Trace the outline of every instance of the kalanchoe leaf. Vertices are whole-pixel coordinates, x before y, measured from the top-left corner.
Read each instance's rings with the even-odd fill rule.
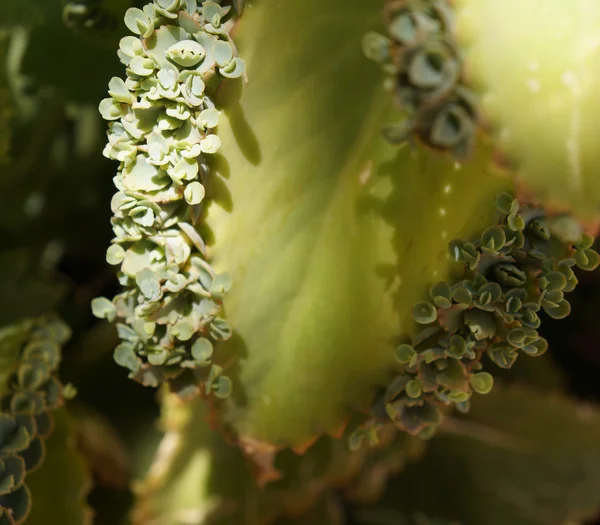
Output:
[[[365,34],[362,39],[362,48],[364,53],[369,59],[374,61],[381,65],[390,60],[391,59],[390,52],[391,42],[389,38],[376,32],[371,31]]]
[[[536,304],[532,305],[536,308],[532,308],[530,304],[524,306],[524,308],[521,312],[520,320],[523,325],[531,328],[536,329],[540,327],[541,321],[537,313],[540,307]]]
[[[194,343],[191,348],[191,354],[194,359],[199,363],[204,364],[208,364],[213,354],[213,345],[208,339],[204,338],[198,338]]]
[[[115,348],[114,353],[114,359],[116,363],[123,367],[127,368],[133,372],[137,372],[141,366],[142,362],[141,361],[136,354],[132,346],[122,343]]]
[[[519,231],[524,229],[525,225],[523,218],[519,215],[515,213],[511,213],[507,219],[507,223],[510,229],[514,231]]]
[[[450,104],[446,107],[444,107],[436,117],[431,130],[430,139],[434,146],[451,150],[457,146],[461,141],[466,139],[473,131],[473,126],[470,113],[464,108],[457,104]]]
[[[554,272],[549,272],[543,275],[538,281],[541,289],[544,290],[563,290],[567,284],[567,280],[564,274],[558,271],[552,271]]]
[[[34,429],[29,429],[24,425],[18,423],[14,416],[2,413],[0,416],[0,449],[7,453],[9,452],[14,453],[25,449],[28,445],[31,439]]]
[[[524,346],[521,350],[528,355],[534,357],[543,355],[547,351],[548,347],[548,343],[545,339],[540,337],[531,343]]]
[[[135,8],[129,8],[125,15],[125,23],[129,30],[136,34],[140,35],[144,38],[148,38],[152,33],[154,29],[154,21],[149,18],[141,9]]]
[[[395,377],[386,389],[385,396],[385,403],[389,403],[395,400],[398,396],[404,392],[407,384],[411,379],[412,376],[405,374],[400,374]]]
[[[4,458],[0,459],[0,496],[7,494],[13,491],[23,483],[25,476],[25,462],[18,456],[7,456]]]
[[[395,357],[396,355],[396,361],[401,364],[407,364],[411,363],[417,354],[413,347],[407,344],[402,344],[397,347]]]
[[[595,270],[600,264],[600,255],[595,251],[591,249],[580,249],[575,252],[574,256],[577,266],[582,269],[588,271]]]
[[[222,399],[227,397],[231,394],[232,390],[232,382],[228,377],[224,376],[219,376],[216,381],[213,382],[212,387],[212,391],[215,396]]]
[[[401,145],[406,143],[410,138],[412,131],[413,131],[411,121],[402,121],[402,122],[392,125],[387,126],[382,129],[382,134],[387,141],[391,144],[396,145]]]
[[[149,268],[145,268],[136,274],[136,283],[142,294],[147,300],[152,302],[158,300],[162,294],[160,283],[155,273]]]
[[[415,305],[412,310],[413,316],[416,321],[421,324],[428,324],[434,322],[437,318],[437,313],[436,309],[432,304],[425,302],[420,302]]]
[[[469,378],[469,383],[475,392],[482,394],[487,394],[492,390],[493,386],[493,376],[486,372],[480,372],[473,375]]]
[[[551,236],[551,232],[547,220],[540,218],[534,218],[528,225],[529,230],[537,237],[543,240],[549,240]]]
[[[465,325],[469,328],[476,340],[491,339],[496,334],[496,322],[493,314],[484,311],[470,310],[465,313],[464,318]]]
[[[571,310],[570,304],[567,300],[563,300],[555,305],[543,305],[544,311],[551,317],[555,319],[562,319],[568,316]]]
[[[535,357],[545,353],[549,344],[536,332],[541,323],[538,313],[543,308],[551,317],[561,318],[569,314],[570,307],[564,296],[578,283],[571,267],[579,263],[585,264],[594,239],[581,239],[579,247],[554,234],[542,210],[528,204],[522,204],[506,193],[497,198],[497,205],[502,213],[499,224],[485,230],[478,241],[471,243],[460,240],[450,241],[449,246],[451,256],[463,265],[464,277],[452,286],[441,281],[431,287],[429,295],[439,309],[426,302],[417,303],[413,311],[415,320],[425,324],[436,323],[413,338],[412,345],[400,345],[395,358],[404,366],[375,405],[386,405],[387,415],[399,428],[417,435],[434,435],[435,423],[420,419],[422,407],[453,405],[462,410],[467,410],[472,392],[489,393],[493,384],[493,377],[484,367],[483,354],[499,367],[509,369],[521,353]],[[384,415],[375,410],[371,412],[376,421],[386,420]]]
[[[408,396],[413,399],[419,398],[422,392],[420,383],[418,379],[413,379],[407,382],[405,387],[405,391]]]
[[[509,345],[498,344],[491,347],[487,352],[488,356],[495,364],[501,368],[507,369],[511,367],[516,360],[518,355],[516,349],[515,349]]]
[[[40,466],[45,454],[44,440],[50,435],[54,427],[50,411],[58,408],[64,403],[63,388],[55,377],[60,360],[60,344],[64,344],[70,336],[70,330],[60,320],[49,318],[28,319],[0,330],[0,345],[6,364],[13,360],[12,372],[4,379],[0,396],[2,411],[0,415],[0,521],[8,516],[8,523],[22,523],[28,513],[31,505],[26,475]]]
[[[466,340],[462,336],[458,335],[454,335],[449,338],[450,346],[446,350],[446,355],[455,359],[460,359],[464,356],[467,351],[468,346]]]
[[[122,104],[112,98],[106,98],[101,101],[99,105],[99,111],[104,119],[110,121],[118,120],[120,118],[125,114]]]
[[[220,319],[216,318],[210,326],[211,330],[210,331],[211,336],[218,341],[228,340],[231,336],[231,329],[228,324],[224,319]]]
[[[537,340],[539,336],[535,330],[531,328],[523,327],[517,327],[508,331],[507,336],[507,342],[511,345],[517,348],[521,348],[532,343]]]
[[[224,273],[216,276],[212,281],[210,292],[213,297],[218,298],[222,297],[226,292],[228,292],[232,285],[231,277],[228,274]]]
[[[122,263],[125,257],[125,252],[122,246],[117,244],[114,244],[109,247],[107,251],[106,258],[107,262],[112,265],[117,265]]]
[[[500,284],[509,287],[518,287],[523,285],[526,283],[527,279],[525,272],[518,268],[515,264],[510,264],[502,263],[497,265],[493,269],[493,274]]]
[[[448,360],[443,362],[445,366],[436,376],[436,382],[441,386],[449,390],[466,392],[468,387],[468,376],[465,367],[461,362],[454,360]]]
[[[440,324],[448,333],[456,333],[463,325],[464,317],[464,313],[470,306],[463,304],[454,304],[452,307],[439,311],[438,318]]]
[[[496,199],[496,205],[497,209],[508,216],[511,212],[511,208],[513,204],[514,200],[513,196],[507,193],[501,193]]]
[[[461,303],[466,305],[470,305],[473,301],[473,297],[471,291],[465,286],[461,286],[459,285],[453,289],[452,297],[457,303]]]
[[[433,301],[438,308],[447,308],[451,306],[452,302],[452,289],[445,281],[440,281],[431,287],[430,292],[430,296]]]
[[[495,251],[499,251],[504,245],[506,241],[506,235],[502,229],[496,226],[489,228],[485,230],[481,237],[481,242],[487,249]]]
[[[547,290],[543,293],[542,298],[542,307],[557,307],[559,303],[561,303],[564,299],[564,293],[559,288],[554,290]]]
[[[25,485],[23,485],[16,490],[6,495],[0,496],[0,509],[10,509],[7,515],[10,521],[5,521],[6,525],[14,525],[22,523],[27,516],[31,505],[31,497]],[[4,517],[0,515],[0,520]]]
[[[478,297],[475,299],[474,304],[476,307],[487,311],[493,311],[494,307],[493,305],[502,298],[502,290],[498,283],[491,282],[484,285],[478,290]]]
[[[29,471],[33,470],[37,468],[41,465],[44,458],[45,452],[43,441],[39,438],[34,438],[30,443],[27,449],[19,452],[19,456],[24,460],[26,470]]]
[[[366,438],[366,434],[365,430],[358,426],[351,434],[348,439],[348,446],[351,452],[358,451],[362,447],[364,443]]]
[[[177,64],[184,67],[190,67],[199,63],[206,55],[206,51],[201,44],[193,40],[184,40],[170,46],[166,51],[166,56]]]
[[[583,232],[581,236],[581,240],[576,245],[577,249],[582,250],[586,250],[592,247],[594,243],[594,237],[588,233],[587,232]]]

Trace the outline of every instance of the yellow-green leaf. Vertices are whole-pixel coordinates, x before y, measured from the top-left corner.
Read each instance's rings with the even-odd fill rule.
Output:
[[[597,95],[600,85],[600,49],[597,44],[600,21],[600,4],[594,0],[572,0],[567,6],[562,0],[514,0],[496,1],[460,0],[458,12],[459,32],[465,41],[467,70],[482,92],[482,110],[497,128],[500,147],[519,162],[519,174],[526,186],[543,199],[545,203],[568,209],[587,221],[600,217],[600,178],[596,175],[600,156],[596,141],[600,131],[600,100]]]
[[[32,506],[30,515],[26,521],[27,525],[45,525],[50,524],[73,525],[92,525],[92,510],[87,506],[86,499],[91,486],[91,482],[86,464],[75,448],[73,430],[75,428],[65,409],[60,409],[52,414],[54,421],[54,431],[45,444],[46,448],[46,456],[40,469],[27,476],[27,484],[32,496]]]
[[[457,166],[452,159],[424,151],[398,150],[384,141],[381,130],[388,116],[395,118],[377,66],[364,57],[361,47],[362,34],[379,23],[384,2],[305,0],[301,2],[251,2],[233,35],[241,55],[247,60],[249,83],[224,84],[220,99],[224,110],[219,132],[223,145],[219,180],[212,179],[209,196],[218,199],[209,210],[207,221],[215,239],[212,251],[217,271],[228,271],[234,283],[225,300],[226,317],[236,333],[218,352],[232,354],[238,365],[226,372],[234,377],[234,390],[225,407],[225,417],[244,438],[275,444],[301,446],[320,433],[336,431],[347,418],[351,407],[368,407],[376,385],[382,381],[393,364],[397,337],[413,333],[412,305],[427,298],[428,288],[449,273],[447,243],[455,237],[477,237],[492,221],[495,195],[510,183],[488,169],[490,154],[483,146],[466,167]]]

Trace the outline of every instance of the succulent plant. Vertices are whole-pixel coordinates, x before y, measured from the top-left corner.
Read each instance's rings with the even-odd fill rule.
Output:
[[[0,469],[1,473],[0,492],[0,520],[8,525],[23,524],[31,509],[30,493],[26,484],[26,475],[40,467],[45,453],[44,442],[53,431],[53,419],[51,413],[62,405],[64,396],[69,394],[55,376],[61,357],[60,348],[70,337],[70,329],[59,320],[42,318],[24,321],[18,324],[4,327],[0,333],[1,376],[0,381],[0,405],[2,409],[0,416]]]
[[[230,338],[231,331],[221,314],[223,296],[232,285],[227,273],[218,273],[209,265],[206,245],[196,228],[204,206],[206,180],[210,171],[207,157],[216,153],[222,143],[214,131],[219,122],[219,112],[209,95],[223,78],[239,78],[246,69],[228,35],[232,25],[227,20],[230,9],[209,0],[197,5],[195,0],[155,0],[143,9],[129,8],[125,15],[125,24],[136,36],[126,36],[120,41],[119,58],[126,67],[127,80],[115,77],[109,83],[109,97],[100,102],[100,113],[109,123],[109,141],[103,154],[121,164],[114,182],[118,190],[112,200],[114,240],[107,252],[107,263],[119,266],[119,282],[126,289],[111,301],[101,296],[92,302],[93,313],[112,322],[116,320],[122,342],[115,350],[115,361],[131,371],[131,377],[153,387],[167,380],[185,396],[196,392],[198,380],[203,380],[205,395],[227,396],[231,388],[230,381],[212,360],[214,342]]]
[[[453,406],[463,412],[468,412],[472,393],[488,394],[493,388],[493,376],[484,369],[483,356],[501,368],[511,368],[520,352],[533,357],[542,355],[548,350],[548,342],[536,332],[541,323],[538,312],[543,311],[551,318],[562,319],[570,313],[571,307],[563,294],[573,291],[578,282],[572,267],[588,271],[596,269],[600,263],[600,255],[591,248],[595,239],[584,232],[577,243],[564,235],[564,217],[548,218],[541,208],[521,204],[509,194],[498,195],[496,205],[500,214],[498,225],[489,227],[473,242],[457,240],[450,242],[449,247],[452,258],[465,266],[462,278],[453,282],[439,281],[431,286],[429,300],[416,303],[413,308],[413,317],[423,328],[413,338],[396,348],[396,359],[403,369],[378,398],[373,408],[374,417],[385,422],[389,417],[398,428],[411,434],[430,437],[442,420],[442,407]],[[353,436],[355,441],[365,434],[361,427]]]
[[[0,232],[0,404],[0,525],[412,525],[581,524],[600,510],[597,439],[600,428],[598,407],[575,398],[585,392],[598,396],[595,313],[600,296],[597,274],[598,188],[595,176],[597,24],[600,12],[592,0],[565,2],[442,0],[303,0],[297,3],[268,0],[6,0],[0,3]]]

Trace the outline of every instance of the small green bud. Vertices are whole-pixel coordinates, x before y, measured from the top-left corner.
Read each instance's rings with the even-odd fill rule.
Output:
[[[420,302],[414,305],[412,312],[413,317],[418,323],[423,324],[428,324],[434,322],[437,318],[437,311],[435,307],[431,304],[426,302]]]
[[[486,372],[479,372],[469,377],[469,382],[474,391],[480,394],[487,394],[492,390],[493,386],[493,376]]]

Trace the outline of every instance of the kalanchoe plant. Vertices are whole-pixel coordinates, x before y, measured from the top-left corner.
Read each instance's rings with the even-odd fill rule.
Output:
[[[424,327],[413,339],[398,346],[395,357],[402,370],[378,398],[373,408],[374,420],[352,435],[350,445],[359,446],[365,437],[371,437],[377,422],[391,421],[401,430],[424,437],[431,437],[442,420],[444,407],[453,406],[462,412],[468,412],[472,393],[488,394],[493,386],[493,377],[483,366],[490,361],[502,368],[511,368],[520,353],[535,357],[545,353],[549,344],[537,331],[540,325],[539,311],[544,311],[550,318],[561,319],[570,314],[570,306],[563,294],[573,291],[578,281],[572,269],[575,265],[586,271],[595,270],[600,263],[600,256],[591,247],[594,241],[591,235],[583,232],[573,239],[573,228],[566,228],[566,224],[577,225],[567,217],[548,217],[541,208],[521,203],[506,192],[498,197],[496,204],[500,215],[498,224],[487,228],[479,238],[471,242],[456,240],[448,244],[452,258],[465,266],[463,278],[457,282],[437,282],[431,287],[429,300],[417,303],[413,309],[414,320]]]
[[[65,394],[69,394],[57,379],[56,374],[61,357],[61,346],[70,338],[70,329],[58,319],[40,318],[25,321],[0,329],[0,408],[0,524],[5,525],[17,525],[24,522],[30,510],[30,496],[26,483],[26,475],[40,466],[45,454],[44,442],[53,431],[52,411],[62,406]]]
[[[478,122],[475,93],[463,83],[463,61],[460,49],[455,41],[454,26],[454,15],[446,0],[389,0],[386,4],[386,21],[388,25],[388,37],[372,31],[365,36],[363,43],[367,56],[381,64],[388,75],[386,85],[405,114],[405,120],[384,130],[386,138],[392,143],[401,144],[416,138],[421,143],[435,150],[452,152],[458,159],[467,156],[472,149]]]
[[[598,283],[596,243],[600,216],[597,165],[600,4],[595,0],[505,0],[498,2],[475,0],[4,0],[0,2],[0,227],[4,244],[0,270],[0,525],[91,525],[113,525],[482,525],[581,524],[600,510],[600,409],[574,397],[600,394],[597,385],[576,370],[578,357],[596,361]],[[54,411],[71,392],[57,383],[58,348],[69,331],[55,320],[36,316],[56,309],[72,328],[73,340],[63,348],[60,375],[78,385],[79,399]],[[113,358],[140,384],[162,386],[156,392],[128,380]]]
[[[142,9],[130,8],[125,14],[125,24],[136,36],[126,36],[120,41],[119,57],[126,68],[127,80],[115,77],[109,83],[109,97],[100,102],[100,112],[109,123],[109,139],[104,155],[121,163],[114,183],[118,190],[112,201],[114,240],[107,252],[107,262],[119,267],[119,281],[126,290],[111,300],[101,297],[92,302],[94,315],[116,322],[122,342],[115,350],[115,361],[131,371],[131,377],[147,385],[155,386],[167,380],[184,393],[196,393],[195,386],[200,379],[205,383],[204,394],[227,396],[231,387],[229,379],[221,374],[222,369],[211,361],[214,342],[230,338],[230,329],[222,316],[222,298],[232,284],[226,273],[217,274],[209,264],[207,248],[197,229],[205,202],[205,183],[210,171],[208,157],[219,150],[220,140],[215,131],[219,121],[219,112],[210,96],[224,78],[238,78],[245,73],[244,61],[236,56],[236,49],[229,36],[232,25],[229,8],[209,0],[197,5],[196,0],[156,0]]]

